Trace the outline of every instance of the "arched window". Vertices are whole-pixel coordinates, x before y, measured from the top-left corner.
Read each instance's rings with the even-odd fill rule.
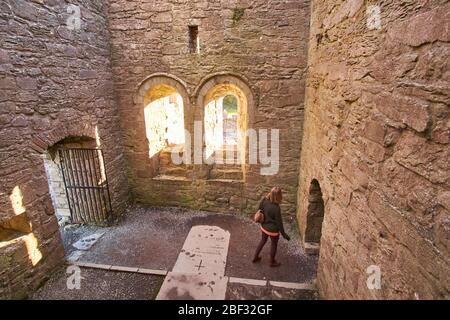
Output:
[[[236,85],[228,83],[223,83],[215,86],[209,90],[205,97],[204,117],[206,158],[215,157],[216,160],[222,157],[227,164],[241,164],[242,160],[238,154],[245,154],[244,146],[244,142],[241,141],[247,127],[247,117],[246,113],[247,105],[247,98],[243,91]],[[234,154],[233,158],[229,155]]]
[[[233,95],[228,95],[223,98],[223,114],[222,112],[223,120],[223,145],[236,145],[237,143],[238,125],[237,121],[238,117],[238,99]]]
[[[250,135],[254,138],[254,130],[250,130],[253,121],[254,99],[253,93],[242,76],[230,73],[219,72],[204,79],[195,90],[195,94],[199,111],[203,119],[203,142],[203,158],[208,165],[208,179],[215,180],[227,180],[237,182],[244,181],[249,167],[246,162],[250,155],[249,148]]]
[[[144,110],[146,133],[149,145],[149,156],[152,157],[156,155],[161,151],[167,148],[176,147],[182,148],[185,142],[184,123],[184,111],[183,100],[181,96],[175,88],[164,84],[160,84],[153,87],[145,94],[145,106]]]

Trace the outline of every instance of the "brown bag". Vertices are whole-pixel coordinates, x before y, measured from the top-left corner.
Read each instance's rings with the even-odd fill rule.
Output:
[[[259,210],[255,213],[254,217],[254,221],[257,223],[263,223],[264,221],[264,213],[260,210]]]

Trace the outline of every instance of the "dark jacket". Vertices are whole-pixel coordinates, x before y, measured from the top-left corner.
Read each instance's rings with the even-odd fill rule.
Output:
[[[269,200],[264,197],[261,201],[259,205],[259,209],[264,213],[264,222],[260,224],[264,229],[270,232],[280,232],[285,239],[289,240],[290,238],[285,232],[282,220],[280,207],[278,204],[270,202]]]

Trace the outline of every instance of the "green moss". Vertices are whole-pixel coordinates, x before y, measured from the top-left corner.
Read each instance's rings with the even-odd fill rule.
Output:
[[[237,23],[242,17],[244,15],[245,9],[246,8],[235,8],[233,12],[233,18],[232,16],[233,24],[233,25]]]
[[[192,204],[194,201],[193,197],[187,194],[181,194],[177,196],[177,197],[179,201],[183,206]]]

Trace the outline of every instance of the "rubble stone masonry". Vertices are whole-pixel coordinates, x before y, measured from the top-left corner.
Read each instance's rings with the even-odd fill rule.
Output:
[[[24,221],[16,229],[18,237],[0,242],[0,298],[16,298],[25,297],[50,275],[52,270],[63,262],[63,249],[45,172],[44,163],[45,153],[49,147],[63,139],[76,136],[86,136],[94,139],[98,137],[105,154],[105,162],[111,191],[114,212],[120,215],[128,196],[128,192],[117,112],[114,97],[110,58],[109,38],[106,15],[107,11],[104,1],[70,1],[80,7],[82,19],[79,30],[71,30],[67,27],[68,5],[65,1],[41,1],[8,0],[0,2],[0,216],[0,226],[7,226],[24,214]]]
[[[301,232],[305,232],[309,190],[312,179],[318,179],[323,194],[325,210],[319,261],[318,284],[321,295],[326,298],[387,299],[448,299],[450,287],[449,251],[450,247],[450,149],[449,145],[450,103],[450,4],[446,1],[373,1],[381,10],[381,29],[374,28],[371,11],[367,14],[368,2],[360,0],[340,1],[319,0],[313,2],[308,62],[309,68],[298,202],[298,216]],[[366,269],[372,265],[379,266],[381,273],[381,289],[369,290],[366,283],[369,276]]]
[[[182,206],[224,212],[249,213],[254,211],[260,198],[275,185],[280,185],[284,191],[284,213],[295,215],[303,117],[303,108],[307,47],[309,31],[309,1],[290,0],[286,1],[224,1],[160,0],[154,1],[132,0],[111,0],[109,17],[114,78],[123,130],[125,151],[129,164],[128,173],[132,192],[137,201],[148,204]],[[253,100],[248,106],[248,128],[259,129],[280,129],[280,170],[276,175],[264,176],[260,174],[260,165],[245,166],[244,182],[232,181],[214,181],[202,175],[203,167],[194,165],[186,181],[167,181],[155,180],[155,167],[149,159],[144,120],[143,104],[135,99],[143,80],[158,73],[158,80],[148,84],[150,89],[162,81],[177,82],[184,100],[185,128],[193,134],[193,121],[203,122],[204,109],[202,92],[218,84],[239,82],[248,87]],[[199,53],[190,53],[189,40],[189,26],[198,26]]]
[[[450,3],[443,0],[390,1],[346,0],[71,0],[70,4],[80,7],[80,27],[71,31],[66,22],[75,12],[68,10],[69,2],[60,0],[2,0],[0,9],[0,298],[24,298],[38,287],[65,258],[43,160],[50,161],[49,148],[67,138],[85,137],[103,149],[114,215],[119,216],[130,199],[151,206],[179,206],[214,211],[246,214],[254,212],[259,199],[275,184],[284,189],[282,210],[286,220],[297,217],[301,235],[306,242],[320,242],[317,286],[323,299],[449,299],[450,175],[449,131],[450,127]],[[184,108],[184,126],[193,135],[195,120],[203,123],[206,103],[230,93],[235,95],[240,105],[238,121],[239,129],[280,129],[279,172],[274,175],[260,175],[263,164],[248,164],[233,170],[203,165],[170,166],[168,154],[150,158],[143,108],[163,90],[174,90],[182,97]],[[367,283],[370,273],[378,268],[381,272],[381,288],[369,289]],[[164,172],[181,172],[183,176],[161,179],[159,164],[165,164]]]

